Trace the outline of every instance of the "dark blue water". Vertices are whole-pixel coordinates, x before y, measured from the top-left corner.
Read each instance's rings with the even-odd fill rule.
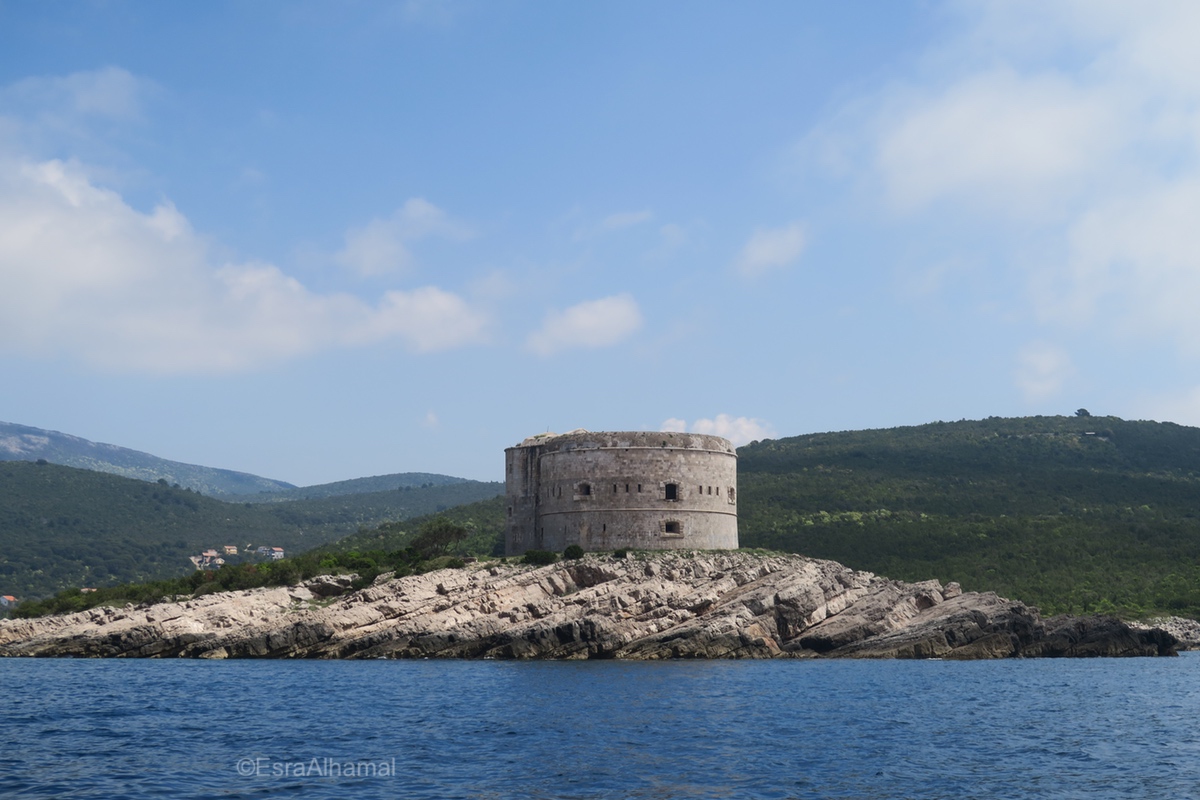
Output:
[[[0,660],[0,797],[124,798],[621,798],[1023,798],[1194,797],[1200,795],[1200,653],[1177,658],[974,662],[601,662],[547,663],[392,661],[351,662]]]

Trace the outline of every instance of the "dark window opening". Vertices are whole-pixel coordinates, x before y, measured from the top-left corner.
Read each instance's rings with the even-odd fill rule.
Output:
[[[678,500],[678,485],[673,483],[669,483],[665,485],[665,499],[668,501],[674,501]]]
[[[666,535],[678,536],[682,535],[682,523],[676,520],[672,520],[664,522],[663,533]]]
[[[642,491],[642,484],[638,484],[637,486],[637,490],[640,494]]]

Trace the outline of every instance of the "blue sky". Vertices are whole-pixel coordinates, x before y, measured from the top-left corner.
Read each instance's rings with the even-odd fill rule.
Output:
[[[0,419],[303,484],[409,470],[499,480],[503,448],[544,430],[687,429],[752,439],[992,416],[1092,413],[1200,424],[1200,31],[1200,5],[1187,2],[564,3],[530,2],[286,3],[0,2]]]

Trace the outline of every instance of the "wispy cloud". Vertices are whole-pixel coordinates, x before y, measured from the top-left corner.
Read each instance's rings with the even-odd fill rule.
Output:
[[[1094,331],[1100,338],[1167,343],[1188,357],[1200,357],[1200,320],[1191,301],[1200,291],[1200,106],[1200,52],[1189,33],[1200,27],[1200,4],[1168,1],[1143,4],[987,0],[950,6],[961,24],[940,47],[926,55],[928,68],[850,103],[807,139],[809,158],[833,151],[844,176],[885,200],[878,210],[904,216],[906,224],[994,229],[1003,222],[1005,234],[988,256],[1028,283],[1031,306],[1013,311],[1033,315],[1044,325]],[[1046,363],[1045,353],[1023,356],[1026,393],[1045,394],[1051,372],[1038,379],[1035,363]],[[946,251],[933,258],[951,261],[962,254]]]
[[[1016,384],[1028,401],[1038,401],[1050,398],[1060,393],[1068,379],[1072,377],[1075,371],[1068,353],[1060,347],[1051,344],[1038,342],[1027,345],[1017,355],[1014,379]]]
[[[121,67],[109,66],[98,70],[77,72],[64,76],[39,76],[26,78],[0,88],[0,105],[20,115],[23,119],[35,122],[58,121],[96,117],[115,119],[134,119],[141,116],[144,99],[147,91],[153,91],[155,84],[147,79],[136,76]]]
[[[349,230],[345,237],[345,246],[335,257],[336,262],[365,276],[380,275],[407,269],[413,262],[409,244],[431,236],[456,239],[470,238],[473,232],[464,224],[452,219],[443,211],[422,198],[412,198],[387,218],[377,218],[360,227]]]
[[[698,419],[690,424],[684,419],[672,418],[665,421],[659,429],[663,431],[688,432],[721,436],[729,440],[737,447],[759,440],[776,438],[777,434],[772,426],[763,420],[744,417],[736,417],[726,414],[720,414],[710,419]]]
[[[601,230],[612,231],[624,229],[650,221],[653,217],[653,213],[648,210],[615,213],[605,218],[600,225]]]
[[[634,298],[627,293],[584,302],[559,311],[554,311],[548,314],[541,328],[529,336],[527,343],[529,349],[541,356],[548,356],[563,350],[578,348],[596,348],[614,345],[626,339],[642,326],[642,315]]]
[[[583,241],[641,225],[654,219],[654,213],[648,209],[642,210],[616,212],[605,217],[598,222],[590,223],[575,230],[573,237],[575,241]]]
[[[1007,66],[968,76],[939,92],[911,98],[901,112],[884,128],[878,144],[878,163],[894,205],[908,212],[942,199],[1020,215],[1043,209],[1079,184],[1100,160],[1111,157],[1120,143],[1124,117],[1119,103],[1109,102],[1101,91],[1080,86],[1057,74],[1023,75]]]
[[[757,277],[769,271],[789,266],[799,259],[807,244],[806,230],[801,222],[794,222],[785,226],[777,228],[757,228],[744,246],[736,261],[736,268],[741,275],[749,277]]]
[[[107,67],[98,70],[78,72],[63,76],[34,76],[0,87],[0,148],[11,151],[0,155],[33,154],[39,158],[55,157],[67,152],[83,158],[100,157],[97,164],[124,161],[113,145],[124,136],[140,130],[145,121],[148,102],[163,93],[156,83],[117,67]]]

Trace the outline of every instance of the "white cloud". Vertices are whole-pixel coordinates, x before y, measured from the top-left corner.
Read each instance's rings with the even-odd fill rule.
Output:
[[[1172,338],[1182,352],[1200,357],[1200,316],[1195,308],[1200,292],[1200,174],[1100,202],[1077,218],[1067,233],[1067,262],[1039,284],[1040,309],[1047,320],[1079,325],[1102,319],[1106,327],[1127,339]]]
[[[1072,377],[1075,371],[1068,353],[1060,347],[1045,343],[1032,343],[1023,347],[1017,355],[1017,364],[1014,376],[1015,383],[1028,401],[1038,401],[1048,399],[1060,393],[1067,380]]]
[[[440,209],[422,198],[412,198],[387,218],[373,219],[364,226],[346,232],[344,248],[334,256],[337,263],[366,276],[380,275],[408,268],[413,261],[409,248],[410,243],[432,236],[457,239],[469,238],[472,234],[468,227],[450,218]]]
[[[697,419],[689,426],[685,420],[674,418],[666,420],[659,429],[665,432],[685,432],[689,430],[694,433],[716,435],[728,439],[737,447],[759,440],[776,438],[777,434],[771,425],[762,420],[744,417],[733,417],[727,414],[718,414],[714,419]]]
[[[955,263],[965,257],[1009,271],[1030,290],[1014,295],[1019,306],[1005,310],[1017,319],[1033,313],[1042,325],[1094,333],[1093,341],[1163,343],[1190,357],[1200,356],[1200,316],[1191,308],[1200,292],[1200,92],[1200,49],[1194,46],[1194,32],[1200,28],[1200,3],[1167,0],[1135,4],[1102,0],[985,0],[946,4],[950,35],[907,74],[845,104],[805,137],[801,151],[812,163],[832,151],[843,177],[867,196],[884,198],[875,211],[906,214],[905,225],[924,234],[922,263]],[[1020,357],[1019,383],[1030,397],[1053,394],[1060,382],[1048,350],[1030,349]],[[979,286],[1009,286],[1002,274]]]
[[[944,197],[1021,214],[1044,207],[1113,154],[1121,142],[1123,110],[1116,99],[1055,74],[1020,75],[1011,68],[1003,67],[964,77],[939,93],[909,101],[882,132],[877,151],[878,164],[892,201],[903,210],[914,210]]]
[[[807,236],[803,225],[797,221],[780,228],[756,228],[735,262],[737,269],[743,276],[756,277],[774,269],[783,268],[795,262],[801,255],[807,244]]]
[[[541,329],[530,335],[527,341],[528,348],[539,355],[547,356],[563,350],[582,347],[595,348],[614,345],[624,340],[642,326],[642,315],[636,302],[629,294],[621,294],[577,304],[561,311],[555,311],[548,314]]]
[[[147,214],[131,208],[117,193],[94,184],[77,163],[18,161],[0,163],[0,351],[23,354],[65,354],[97,367],[126,371],[184,373],[240,370],[325,349],[397,340],[415,352],[435,351],[481,340],[486,320],[458,296],[434,287],[386,292],[375,306],[347,293],[315,294],[270,263],[214,263],[204,240],[174,206],[165,202]]]

